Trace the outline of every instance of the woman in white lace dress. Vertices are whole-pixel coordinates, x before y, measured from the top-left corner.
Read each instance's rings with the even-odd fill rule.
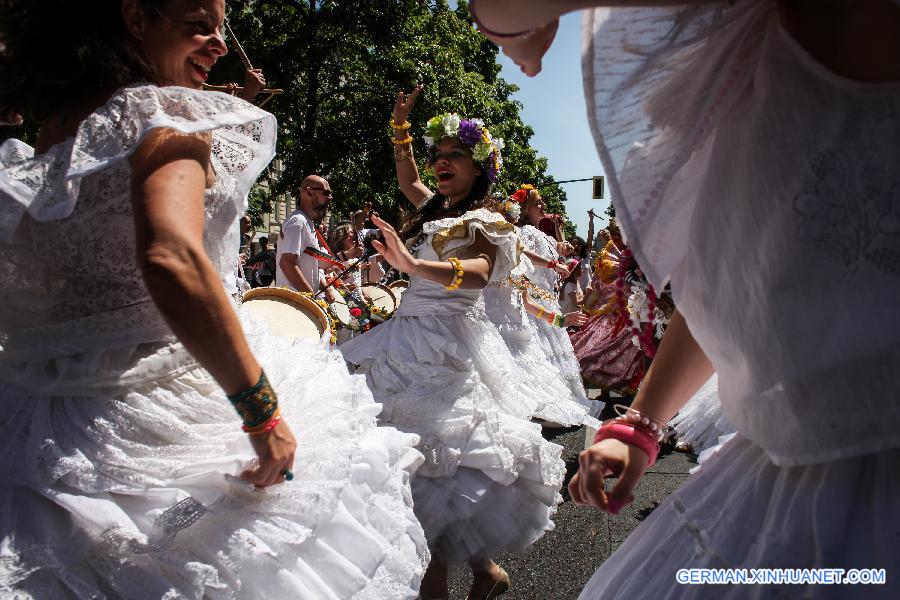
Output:
[[[238,240],[237,218],[243,213],[249,187],[274,154],[276,123],[271,115],[238,98],[199,90],[211,66],[227,51],[221,37],[223,0],[128,1],[87,12],[81,2],[5,2],[0,29],[2,70],[17,86],[0,86],[0,102],[43,120],[36,150],[13,140],[0,145],[0,263],[5,271],[0,289],[0,327],[6,339],[0,365],[0,595],[21,598],[414,598],[428,557],[424,535],[412,511],[408,476],[421,459],[414,436],[375,426],[379,410],[361,377],[350,376],[341,357],[314,342],[290,344],[260,332],[259,324],[241,324],[222,283],[233,269]],[[45,32],[61,32],[49,49]]]
[[[560,274],[554,267],[564,261],[563,257],[569,244],[558,242],[552,237],[541,231],[537,226],[540,221],[547,216],[543,201],[538,190],[531,188],[526,190],[525,199],[521,202],[520,239],[524,247],[532,257],[531,263],[535,267],[526,275],[543,293],[535,300],[547,314],[563,314],[558,298]],[[584,405],[588,402],[581,376],[579,366],[564,322],[552,323],[545,319],[537,318],[535,322],[540,343],[547,359],[563,376],[569,390],[568,400]]]
[[[519,262],[506,279],[490,283],[483,291],[486,313],[490,321],[496,326],[508,348],[526,378],[526,384],[536,402],[533,417],[548,427],[587,425],[595,429],[599,424],[594,417],[602,407],[599,402],[574,398],[570,392],[566,380],[544,353],[535,317],[551,319],[557,316],[546,312],[530,297],[535,291],[534,285],[529,285],[527,277],[535,268],[530,257],[524,251]],[[517,222],[520,210],[518,199],[514,197],[502,202],[495,202],[497,208],[511,224]],[[561,315],[563,326],[582,325],[587,316],[577,311],[566,315]],[[536,261],[542,262],[539,256],[531,255]],[[520,229],[516,226],[515,233],[520,236]]]
[[[896,0],[760,1],[699,3],[663,8],[596,9],[585,13],[584,62],[589,117],[624,232],[645,274],[657,288],[669,280],[678,309],[633,406],[650,417],[667,421],[715,369],[722,408],[738,432],[700,470],[646,519],[592,578],[582,595],[585,599],[636,597],[699,598],[896,598],[900,593],[900,510],[900,405],[897,401],[900,337],[896,298],[900,295],[900,64],[900,5]],[[652,454],[610,437],[586,451],[571,489],[575,498],[615,512],[628,501]],[[529,72],[536,72],[560,10],[576,3],[518,2],[476,2],[475,11],[487,27],[505,31],[541,26],[523,38],[507,39],[507,51]],[[821,571],[766,585],[679,585],[692,568],[786,569],[875,569],[876,585],[842,585],[845,572],[832,583],[816,583]],[[619,477],[611,491],[604,491],[603,476]]]
[[[376,400],[384,405],[383,422],[420,436],[425,462],[411,482],[416,513],[422,523],[433,558],[422,584],[423,598],[446,598],[448,566],[467,559],[475,572],[470,598],[491,598],[507,589],[508,577],[491,559],[499,550],[521,551],[550,529],[564,473],[560,447],[542,439],[540,427],[530,422],[534,406],[524,375],[486,315],[481,291],[486,285],[505,279],[519,258],[514,228],[499,214],[481,207],[500,164],[500,145],[480,122],[449,114],[429,120],[427,134],[432,144],[429,159],[438,181],[438,193],[432,193],[419,178],[413,157],[407,117],[419,89],[407,98],[400,92],[394,111],[397,168],[401,189],[418,206],[399,233],[375,216],[372,221],[384,231],[385,243],[375,246],[392,266],[411,275],[410,284],[393,319],[341,346],[345,357],[365,374]]]

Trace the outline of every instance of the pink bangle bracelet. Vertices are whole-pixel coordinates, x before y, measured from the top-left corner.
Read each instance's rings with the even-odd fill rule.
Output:
[[[647,455],[649,460],[647,466],[648,468],[654,464],[659,452],[659,446],[655,439],[647,432],[641,429],[636,426],[619,422],[607,422],[601,426],[594,438],[595,444],[605,439],[616,439],[622,442],[640,449]]]

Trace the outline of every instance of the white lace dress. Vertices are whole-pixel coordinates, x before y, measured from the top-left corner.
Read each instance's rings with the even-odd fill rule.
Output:
[[[590,579],[582,598],[900,598],[900,510],[900,404],[897,400],[900,368],[900,320],[896,315],[900,288],[900,83],[866,84],[838,76],[814,60],[782,27],[775,2],[763,0],[696,7],[591,11],[585,14],[584,62],[589,115],[621,225],[641,267],[656,287],[670,280],[675,301],[695,338],[716,367],[722,411],[738,432],[699,471],[654,511]],[[683,568],[886,568],[885,585],[678,585],[675,574]]]
[[[414,276],[393,319],[342,345],[345,358],[365,373],[376,400],[384,405],[381,422],[418,435],[425,462],[414,475],[412,487],[416,513],[422,523],[434,558],[447,565],[471,558],[489,558],[504,550],[521,551],[554,526],[550,519],[555,510],[564,474],[561,447],[542,439],[540,427],[530,421],[535,408],[526,380],[496,329],[487,319],[481,291],[464,289],[448,292],[443,285]],[[439,260],[473,243],[479,233],[497,247],[497,254],[490,281],[504,280],[518,259],[518,248],[513,227],[498,214],[481,208],[454,219],[444,219],[424,224],[425,239],[414,249],[420,259]]]
[[[21,598],[413,598],[428,559],[425,538],[411,508],[409,477],[420,460],[415,436],[376,426],[379,410],[361,377],[350,376],[340,355],[313,341],[291,345],[254,324],[244,324],[249,341],[279,395],[281,407],[298,440],[293,482],[259,491],[236,478],[255,456],[238,418],[221,389],[175,339],[149,297],[136,263],[129,157],[149,129],[166,126],[183,132],[212,131],[215,184],[206,194],[205,248],[224,280],[232,272],[238,240],[235,222],[244,209],[249,187],[274,154],[275,117],[230,95],[171,87],[136,86],[124,88],[82,122],[75,136],[34,158],[29,147],[11,140],[0,147],[0,255],[0,328],[7,339],[0,360],[0,595]]]
[[[727,436],[734,433],[734,429],[723,412],[718,391],[718,376],[714,374],[692,397],[688,402],[668,424],[678,432],[678,440],[692,445],[694,452],[701,455],[708,450],[713,450],[723,436]]]
[[[507,279],[490,284],[483,291],[486,313],[489,319],[497,328],[509,351],[527,379],[527,385],[536,402],[534,417],[549,424],[568,426],[586,425],[595,428],[599,427],[599,423],[594,417],[602,407],[599,402],[573,398],[567,383],[553,363],[548,361],[542,347],[535,322],[526,313],[519,290],[512,286]],[[533,270],[529,258],[523,254],[518,265],[512,270],[511,277],[517,277]]]
[[[570,391],[567,399],[586,406],[588,402],[581,376],[580,368],[570,339],[566,329],[554,326],[543,320],[532,319],[538,333],[538,339],[547,359],[564,378]],[[547,298],[535,301],[549,312],[561,313],[562,309],[559,303],[557,286],[559,278],[556,272],[550,269],[533,266],[525,275],[547,294]],[[520,238],[524,248],[548,260],[560,260],[555,240],[532,225],[524,225],[520,231]]]

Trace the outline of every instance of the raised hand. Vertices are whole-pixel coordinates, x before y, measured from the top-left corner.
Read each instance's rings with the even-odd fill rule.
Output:
[[[414,273],[417,262],[417,259],[412,256],[405,246],[394,228],[389,224],[373,213],[371,217],[373,224],[380,229],[383,235],[384,239],[383,243],[377,240],[373,240],[372,245],[383,257],[391,266],[402,272],[409,273]]]
[[[255,435],[248,435],[251,444],[258,457],[258,462],[242,473],[241,478],[259,487],[265,487],[284,482],[284,472],[292,469],[297,445],[295,438],[286,422],[283,418],[272,430],[266,433]]]
[[[392,115],[394,122],[399,125],[407,121],[409,115],[415,103],[416,99],[423,88],[423,85],[417,85],[409,94],[405,94],[402,90],[397,92],[395,103]]]
[[[245,78],[244,87],[241,96],[244,100],[250,101],[265,87],[266,83],[262,70],[257,68],[258,69],[247,69],[245,73]]]

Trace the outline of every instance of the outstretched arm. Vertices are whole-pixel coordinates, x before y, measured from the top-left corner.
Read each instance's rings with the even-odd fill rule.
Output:
[[[449,261],[440,261],[424,260],[413,257],[403,244],[393,227],[373,214],[372,221],[383,232],[385,242],[373,241],[373,246],[391,266],[403,272],[425,278],[435,282],[447,285],[454,281],[457,274],[454,265]],[[453,257],[459,259],[463,272],[462,280],[458,287],[464,289],[482,289],[488,284],[496,255],[496,247],[482,236],[477,236],[475,242]]]

